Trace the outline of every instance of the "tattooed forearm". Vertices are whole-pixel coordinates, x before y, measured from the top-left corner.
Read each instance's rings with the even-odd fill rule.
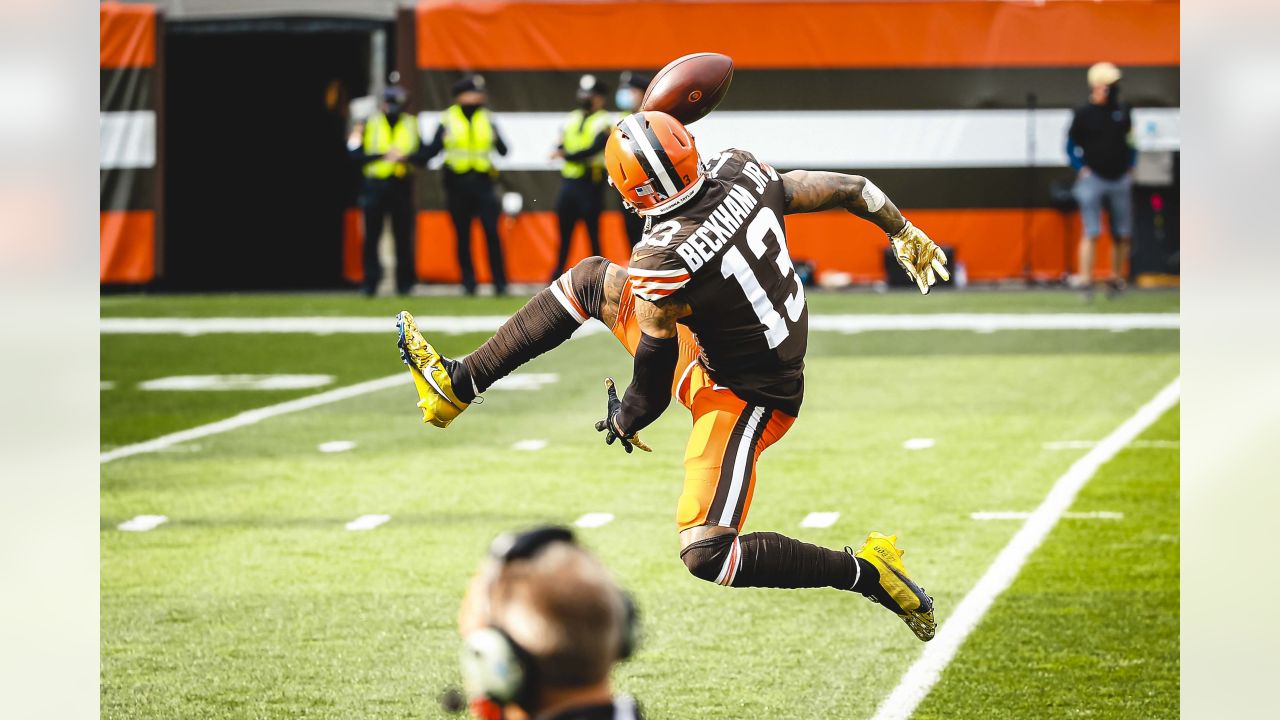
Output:
[[[610,263],[606,271],[605,286],[601,303],[599,319],[606,327],[612,329],[616,322],[622,293],[627,280],[627,271],[625,267]]]
[[[872,183],[864,177],[831,172],[797,170],[782,174],[787,213],[812,212],[836,208],[842,208],[855,215],[875,224],[888,234],[892,235],[902,229],[906,222],[894,203]]]

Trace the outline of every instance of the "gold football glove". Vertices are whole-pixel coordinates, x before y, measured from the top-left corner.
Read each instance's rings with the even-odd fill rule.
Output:
[[[908,221],[897,234],[890,236],[890,242],[898,263],[916,284],[922,294],[928,294],[930,287],[936,283],[936,276],[940,276],[943,281],[949,281],[950,277],[946,268],[947,258],[941,249],[923,232]]]

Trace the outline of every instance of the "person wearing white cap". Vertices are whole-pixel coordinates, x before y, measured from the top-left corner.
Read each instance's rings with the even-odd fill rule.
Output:
[[[1113,238],[1112,269],[1109,292],[1119,292],[1125,285],[1125,262],[1129,256],[1132,232],[1132,170],[1137,156],[1133,146],[1131,108],[1119,100],[1119,82],[1123,74],[1113,63],[1099,62],[1089,68],[1087,77],[1090,88],[1089,103],[1075,110],[1067,140],[1067,151],[1071,164],[1078,172],[1073,194],[1081,210],[1083,233],[1079,248],[1077,273],[1070,284],[1091,293],[1093,284],[1092,274],[1096,240],[1101,233],[1101,213],[1104,200],[1107,205]]]

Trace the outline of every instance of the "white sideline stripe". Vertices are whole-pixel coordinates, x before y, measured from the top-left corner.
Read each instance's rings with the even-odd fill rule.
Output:
[[[158,451],[177,444],[255,424],[269,418],[308,409],[411,382],[409,373],[398,373],[394,375],[350,385],[268,406],[248,410],[226,419],[165,435],[143,442],[119,447],[100,454],[100,464],[135,455]]]
[[[1096,441],[1078,440],[1045,442],[1042,447],[1047,450],[1058,450],[1087,449],[1096,446]],[[1180,441],[1164,440],[1138,440],[1131,443],[1128,447],[1132,449],[1180,449]]]
[[[168,517],[161,515],[140,515],[117,525],[118,530],[129,532],[144,532],[149,531],[168,521]]]
[[[1015,520],[1031,518],[1032,513],[1028,512],[1005,511],[982,511],[971,513],[971,519],[978,520]],[[1066,512],[1061,516],[1066,519],[1099,519],[1118,520],[1124,518],[1124,514],[1120,512],[1106,511],[1097,511],[1093,512]]]
[[[801,522],[800,526],[806,528],[825,528],[830,527],[839,519],[840,512],[809,512]]]
[[[1029,112],[1025,109],[925,110],[733,111],[719,110],[698,122],[697,141],[708,159],[726,147],[743,148],[779,167],[804,167],[812,169],[978,167],[1025,167],[1032,158],[1041,167],[1064,167],[1069,163],[1062,144],[1073,115],[1069,108],[1046,108]],[[559,136],[564,120],[561,112],[502,113],[502,133],[512,152],[493,159],[498,170],[550,170],[559,168],[545,153],[547,138]],[[1180,145],[1180,108],[1140,108],[1133,111],[1134,142],[1139,150],[1176,150]],[[439,120],[438,111],[420,113],[419,122],[424,137],[432,137]],[[1041,138],[1030,159],[1026,141],[1029,124]],[[803,133],[777,132],[790,124],[805,128]]]
[[[391,519],[391,515],[379,514],[363,515],[347,523],[344,527],[349,531],[363,531],[373,529],[387,522]]]
[[[1049,313],[1039,314],[966,314],[866,315],[814,315],[810,317],[810,330],[856,333],[872,331],[927,331],[952,330],[991,332],[1003,330],[1086,330],[1179,329],[1181,317],[1175,313],[1122,314]]]
[[[594,512],[584,514],[574,522],[574,526],[582,528],[596,528],[604,526],[614,520],[615,516],[610,513]]]
[[[925,331],[948,330],[991,332],[1002,330],[1100,330],[1179,329],[1181,317],[1175,313],[1120,314],[1053,313],[1031,314],[967,314],[822,314],[809,316],[810,330],[852,333],[874,331]],[[178,334],[190,336],[221,333],[390,334],[394,333],[394,320],[384,317],[273,317],[251,318],[131,318],[118,317],[100,319],[101,334]],[[497,331],[507,316],[419,316],[415,318],[424,333],[455,334]],[[584,324],[575,336],[608,331],[599,322]]]
[[[997,597],[1010,585],[1030,555],[1034,552],[1099,468],[1179,401],[1180,378],[1176,378],[1076,462],[1056,481],[1047,496],[1002,550],[978,582],[966,595],[887,698],[882,703],[872,720],[906,720],[930,691],[965,639],[978,624]]]

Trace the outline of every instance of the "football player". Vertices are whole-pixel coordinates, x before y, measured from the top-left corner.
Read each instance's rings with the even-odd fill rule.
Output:
[[[947,281],[946,256],[926,234],[907,221],[881,190],[865,177],[799,170],[781,174],[746,151],[733,149],[702,159],[687,128],[666,113],[649,111],[629,115],[613,129],[605,150],[609,179],[629,209],[646,218],[647,231],[625,268],[595,256],[578,263],[506,321],[489,341],[459,361],[442,357],[424,340],[407,311],[398,316],[401,354],[415,381],[425,421],[444,428],[495,381],[529,360],[563,343],[589,317],[602,321],[634,357],[632,381],[621,397],[607,379],[607,415],[595,425],[607,443],[649,451],[637,434],[661,415],[672,398],[692,412],[693,426],[685,453],[683,490],[675,508],[683,561],[694,576],[726,586],[790,588],[832,587],[862,594],[897,614],[921,640],[931,640],[936,630],[932,599],[907,575],[895,537],[872,532],[858,551],[826,549],[771,532],[741,533],[752,500],[758,456],[790,430],[801,408],[808,318],[803,286],[788,255],[783,214],[842,208],[884,230],[900,264],[924,294],[939,277]]]

